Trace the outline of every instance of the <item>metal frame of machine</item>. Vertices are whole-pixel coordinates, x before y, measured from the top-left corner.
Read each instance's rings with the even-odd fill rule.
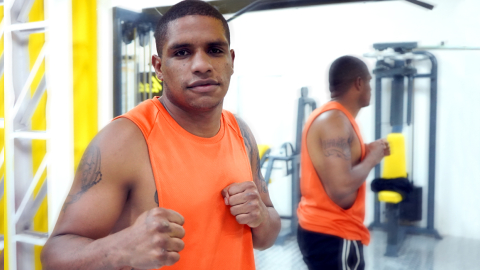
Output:
[[[403,124],[404,108],[404,92],[405,90],[404,81],[406,77],[408,81],[407,91],[407,125],[412,124],[413,100],[414,96],[413,85],[415,78],[430,78],[430,95],[428,161],[427,218],[427,223],[426,227],[421,227],[409,225],[407,226],[399,224],[399,205],[395,204],[387,203],[386,210],[387,222],[381,222],[380,217],[380,202],[377,195],[375,197],[374,208],[374,221],[370,224],[369,229],[374,229],[379,228],[387,231],[387,247],[386,256],[397,256],[406,233],[415,234],[422,234],[432,236],[438,239],[442,239],[434,226],[435,175],[436,139],[437,99],[437,61],[434,55],[426,51],[415,51],[417,45],[416,41],[408,43],[388,43],[374,44],[373,47],[380,52],[389,49],[393,49],[394,54],[384,57],[377,54],[377,61],[375,70],[373,72],[375,76],[375,139],[382,138],[381,130],[382,120],[382,79],[388,78],[392,78],[392,89],[390,123],[393,132],[401,132]],[[416,69],[412,65],[415,60],[423,57],[431,61],[431,71],[427,74],[418,74]],[[375,178],[380,178],[380,165],[375,166]],[[386,63],[388,58],[393,59],[393,64]]]
[[[272,171],[275,168],[273,166],[276,161],[285,161],[287,170],[287,175],[291,175],[292,198],[291,203],[292,211],[290,216],[279,216],[282,219],[291,221],[290,226],[287,230],[280,232],[276,242],[278,244],[282,244],[289,236],[296,235],[296,232],[298,224],[298,220],[296,212],[301,195],[300,192],[300,156],[302,133],[305,121],[309,114],[306,114],[306,108],[310,108],[311,112],[316,109],[316,101],[308,96],[308,87],[301,87],[301,95],[298,101],[298,105],[296,129],[296,142],[294,147],[289,143],[284,143],[281,148],[284,148],[285,156],[275,155],[269,155],[266,157],[267,163],[267,167],[265,175],[265,180],[268,184]],[[289,156],[288,151],[289,147],[292,153]]]

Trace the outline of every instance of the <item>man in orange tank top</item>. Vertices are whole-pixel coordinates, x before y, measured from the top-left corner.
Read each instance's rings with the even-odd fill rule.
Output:
[[[222,108],[233,70],[234,51],[230,49],[230,36],[227,22],[216,9],[203,1],[182,1],[167,12],[158,23],[155,34],[158,55],[151,57],[157,76],[164,84],[163,97],[146,101],[106,126],[90,143],[79,165],[72,187],[53,231],[42,252],[42,262],[45,269],[234,269],[255,269],[253,249],[265,249],[272,246],[280,230],[280,219],[270,200],[266,184],[260,172],[258,150],[252,133],[244,123]]]
[[[329,81],[332,100],[314,111],[306,122],[302,139],[301,168],[301,189],[302,197],[297,211],[299,219],[298,241],[304,260],[310,269],[364,269],[363,244],[369,243],[369,232],[363,223],[365,210],[365,181],[371,169],[380,162],[385,155],[389,155],[388,143],[383,138],[364,146],[355,118],[360,109],[369,105],[371,94],[370,82],[371,78],[367,67],[360,59],[350,56],[343,56],[333,62],[329,72]]]

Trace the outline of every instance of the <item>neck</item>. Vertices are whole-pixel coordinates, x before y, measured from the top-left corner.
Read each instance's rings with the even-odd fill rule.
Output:
[[[335,101],[339,103],[349,111],[349,112],[355,119],[359,112],[361,108],[360,106],[359,106],[357,101],[352,99],[345,95],[344,96],[333,98],[332,97],[332,101]]]
[[[190,111],[186,111],[172,103],[166,96],[162,96],[159,100],[170,115],[181,127],[193,135],[205,138],[209,138],[214,136],[220,131],[222,108],[222,104],[220,104],[215,108],[211,110],[203,112]]]

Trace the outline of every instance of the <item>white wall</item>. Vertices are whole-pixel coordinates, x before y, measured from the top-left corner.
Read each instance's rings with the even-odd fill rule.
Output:
[[[480,9],[480,1],[474,0],[453,1],[449,0],[428,0],[436,6],[432,12],[403,1],[392,1],[369,3],[341,4],[247,13],[231,22],[232,48],[236,50],[235,71],[225,103],[225,107],[241,115],[251,127],[259,143],[277,146],[286,141],[295,142],[296,101],[301,86],[310,86],[310,95],[322,104],[328,100],[327,85],[327,72],[332,61],[342,55],[362,56],[365,52],[373,52],[372,43],[417,41],[422,46],[440,45],[443,40],[447,46],[480,46],[480,21],[476,15]],[[432,50],[439,62],[437,148],[435,225],[441,234],[480,239],[480,212],[478,208],[480,201],[480,171],[479,160],[480,144],[477,136],[480,132],[477,118],[480,114],[480,84],[475,79],[480,61],[480,50],[457,51]],[[416,97],[415,112],[415,164],[414,179],[416,184],[424,186],[427,180],[428,107],[429,89],[428,80],[418,79],[415,86]],[[288,180],[277,176],[270,188],[272,200],[282,214],[290,212],[290,192]],[[361,111],[357,118],[366,142],[374,139],[373,105]],[[368,225],[373,217],[373,196],[369,191],[366,221]],[[419,71],[428,71],[429,63],[419,63]],[[384,81],[385,102],[389,93],[389,82]],[[375,59],[364,59],[370,69],[374,67]],[[410,130],[406,129],[407,138]]]
[[[328,5],[247,13],[231,21],[232,45],[236,52],[235,71],[225,103],[225,107],[243,117],[253,130],[258,142],[276,147],[286,141],[295,142],[296,105],[300,87],[308,86],[312,97],[316,99],[319,105],[328,101],[327,74],[329,66],[334,59],[347,54],[361,57],[364,53],[373,51],[372,43],[417,41],[422,46],[439,45],[443,40],[447,46],[480,46],[480,21],[477,16],[480,6],[480,0],[428,0],[436,7],[430,11],[403,1]],[[480,98],[480,87],[475,78],[480,60],[480,51],[447,51],[433,50],[439,64],[439,86],[437,141],[437,182],[435,206],[435,225],[441,234],[480,239],[480,212],[477,207],[480,203],[480,171],[479,160],[480,144],[476,136],[480,132],[476,115],[480,117],[480,107],[476,104]],[[428,80],[418,79],[415,85],[416,98],[415,113],[415,164],[414,179],[418,185],[425,185],[428,174],[427,169],[428,98],[429,90]],[[119,0],[101,0],[99,6],[99,66],[106,70],[105,63],[111,64],[111,52],[110,7],[118,5],[139,11],[143,7],[152,6],[151,1],[136,2]],[[290,179],[282,176],[282,171],[277,171],[272,177],[270,191],[273,202],[281,214],[288,214],[290,210]],[[372,106],[362,110],[357,119],[366,142],[374,139],[373,110]],[[106,72],[99,79],[101,100],[107,101],[111,91],[108,86],[112,76]],[[111,102],[101,103],[99,127],[108,122],[111,111]],[[368,192],[366,224],[369,224],[373,217],[372,193]],[[385,91],[384,100],[388,100],[389,82],[383,81]],[[370,69],[374,67],[375,59],[364,59]],[[418,67],[420,71],[428,70],[428,63],[420,63]],[[388,126],[384,125],[384,133],[388,133]],[[405,133],[408,139],[410,130],[406,129]],[[385,110],[385,120],[389,111]]]

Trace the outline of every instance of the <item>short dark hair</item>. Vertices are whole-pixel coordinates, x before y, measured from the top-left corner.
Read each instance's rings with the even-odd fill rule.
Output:
[[[156,46],[158,55],[161,56],[163,47],[166,41],[168,28],[168,25],[170,22],[183,17],[191,15],[198,15],[211,17],[217,19],[221,21],[223,25],[228,43],[230,45],[230,34],[229,27],[227,22],[221,13],[215,8],[209,4],[205,2],[197,0],[186,0],[178,3],[171,7],[162,17],[157,24],[154,35],[156,42]]]
[[[361,60],[355,57],[346,55],[338,58],[332,63],[329,72],[329,87],[332,97],[337,97],[342,95],[347,92],[353,82],[359,77],[366,79],[370,74],[368,69],[365,63]]]

